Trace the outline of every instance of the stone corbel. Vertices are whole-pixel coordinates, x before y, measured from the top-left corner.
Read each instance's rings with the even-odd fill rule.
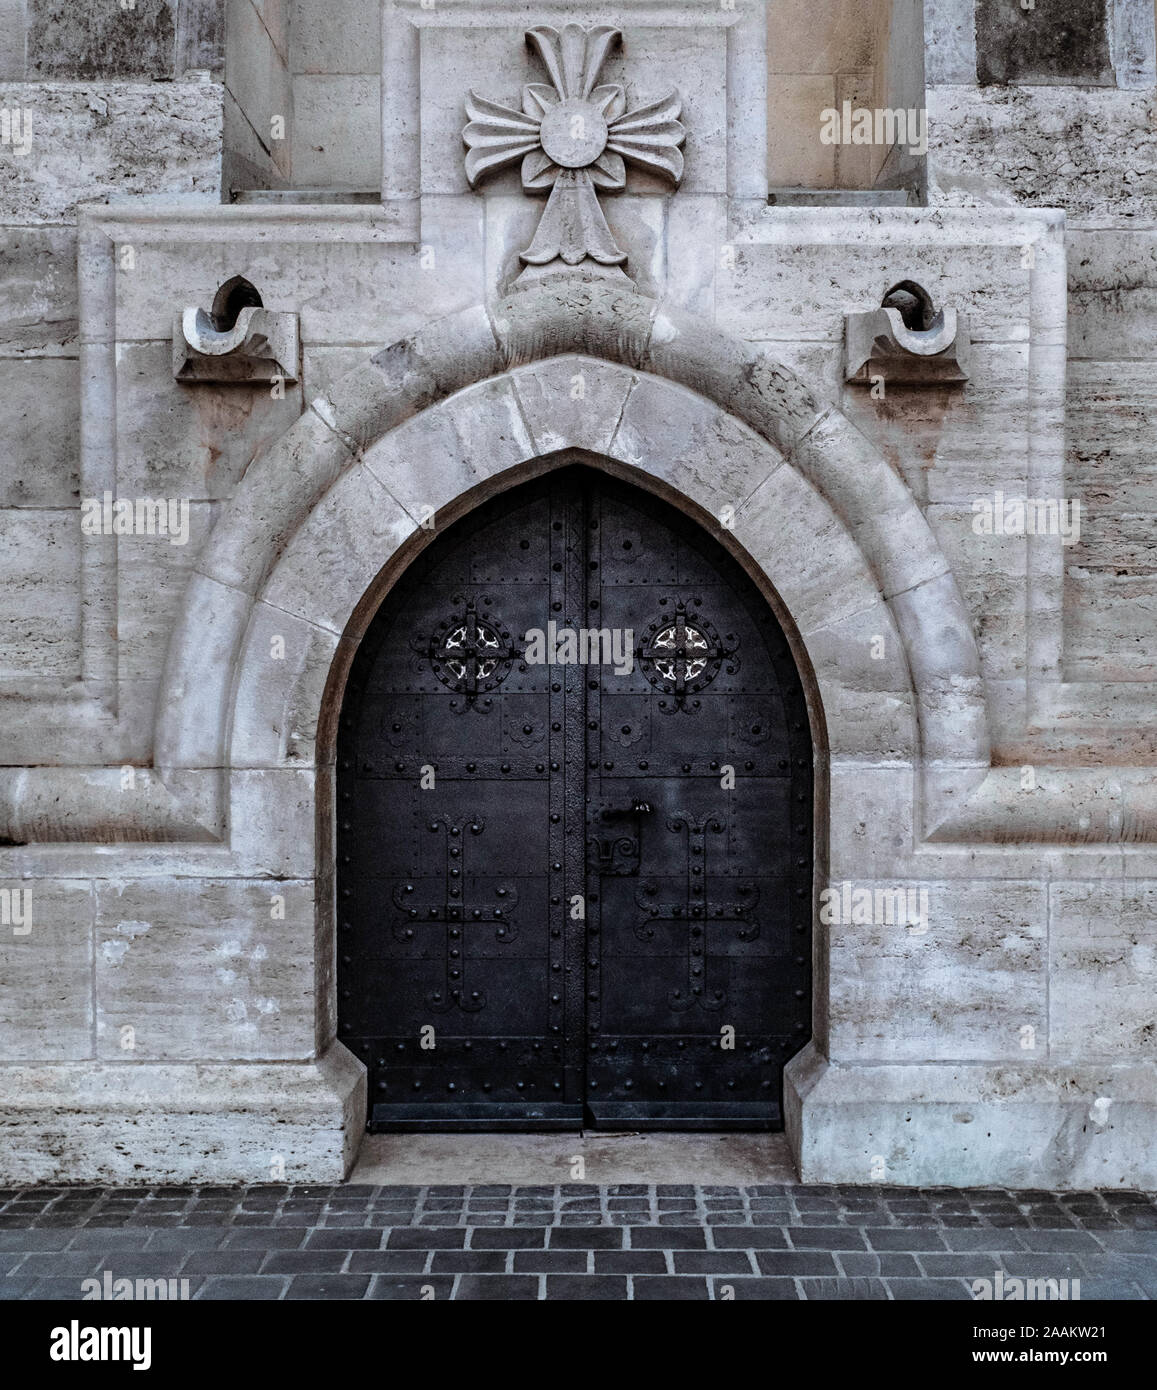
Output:
[[[259,294],[249,282],[239,277],[220,287],[210,313],[196,306],[187,307],[176,316],[173,337],[173,372],[177,381],[233,384],[264,383],[279,380],[288,385],[298,381],[299,325],[297,313],[265,310]]]
[[[886,294],[880,308],[846,316],[846,382],[869,384],[877,377],[889,383],[912,385],[958,383],[968,381],[967,360],[970,343],[965,317],[951,307],[935,310],[930,296],[915,282],[903,281]]]

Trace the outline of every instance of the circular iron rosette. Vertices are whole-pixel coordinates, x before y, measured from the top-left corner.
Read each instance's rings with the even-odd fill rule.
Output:
[[[639,656],[639,663],[645,677],[656,690],[673,695],[677,707],[688,696],[704,690],[714,682],[725,661],[731,674],[738,668],[738,661],[734,650],[726,647],[710,621],[694,608],[689,611],[687,604],[679,603],[670,615],[665,615],[649,625]]]
[[[512,667],[514,656],[510,633],[499,618],[488,610],[490,599],[475,600],[458,597],[455,601],[462,604],[461,612],[441,621],[430,638],[427,654],[433,672],[438,681],[449,689],[466,695],[468,701],[494,690],[506,680]]]

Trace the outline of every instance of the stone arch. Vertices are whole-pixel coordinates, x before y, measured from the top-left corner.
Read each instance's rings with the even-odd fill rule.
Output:
[[[436,533],[421,523],[448,524],[485,497],[576,457],[653,490],[698,518],[737,555],[778,611],[807,687],[816,745],[816,888],[834,874],[871,880],[883,873],[863,837],[882,773],[889,831],[914,845],[927,821],[982,780],[990,760],[976,645],[955,580],[915,502],[893,470],[837,410],[819,404],[796,377],[758,351],[633,293],[567,280],[432,325],[414,338],[388,347],[339,382],[247,474],[199,560],[168,655],[156,729],[155,765],[171,787],[192,786],[193,812],[246,874],[299,881],[314,898],[313,923],[294,925],[284,949],[312,966],[316,1001],[312,1042],[340,1107],[344,1162],[352,1160],[364,1113],[364,1072],[335,1040],[334,923],[335,724],[352,655],[371,617],[399,573]],[[789,1140],[801,1152],[798,1085],[810,1086],[827,1063],[830,972],[828,929],[814,931],[813,1045],[791,1065],[787,1111]]]
[[[338,382],[247,474],[197,563],[167,661],[156,732],[156,766],[166,772],[218,769],[227,812],[230,773],[312,770],[327,674],[342,645],[356,641],[358,621],[422,542],[422,518],[451,519],[484,490],[520,478],[568,449],[582,449],[709,518],[735,512],[725,537],[778,597],[797,630],[828,718],[831,757],[906,764],[923,771],[925,820],[977,782],[989,766],[989,740],[975,639],[950,567],[907,487],[867,439],[835,408],[820,403],[794,374],[757,349],[626,288],[568,277],[435,323],[379,353]],[[287,643],[280,665],[262,653],[278,635]],[[871,637],[883,638],[881,661],[870,658]]]

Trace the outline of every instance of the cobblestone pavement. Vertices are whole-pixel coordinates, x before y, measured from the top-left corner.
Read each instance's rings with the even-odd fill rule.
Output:
[[[827,1299],[967,1299],[976,1278],[1080,1278],[1082,1300],[1157,1298],[1157,1194],[1094,1194],[768,1185],[742,1187],[629,1184],[616,1186],[300,1187],[103,1189],[45,1188],[0,1191],[0,1296],[9,1299],[78,1299],[85,1277],[186,1278],[193,1299]]]

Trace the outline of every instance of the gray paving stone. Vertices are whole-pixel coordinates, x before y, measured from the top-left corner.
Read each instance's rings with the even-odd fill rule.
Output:
[[[800,1281],[807,1300],[834,1300],[847,1301],[888,1300],[888,1288],[880,1278],[869,1278],[804,1279]]]
[[[707,1279],[690,1276],[636,1276],[632,1282],[633,1299],[637,1301],[703,1301],[711,1299]]]
[[[540,1280],[536,1275],[462,1275],[453,1298],[457,1301],[496,1300],[506,1301],[521,1300],[538,1300]]]
[[[651,1227],[635,1226],[630,1228],[630,1246],[634,1249],[664,1249],[685,1250],[706,1249],[706,1231],[702,1228],[683,1225],[676,1227]]]
[[[465,1246],[467,1227],[458,1228],[400,1228],[389,1231],[385,1244],[387,1249],[461,1249]]]
[[[515,1273],[586,1273],[588,1266],[588,1252],[584,1250],[557,1250],[515,1251],[513,1259],[513,1268]],[[595,1258],[606,1257],[629,1252],[595,1251]]]
[[[832,1254],[826,1251],[756,1251],[755,1256],[759,1272],[764,1275],[775,1276],[835,1276],[839,1273]]]
[[[869,1229],[866,1234],[869,1245],[874,1249],[912,1252],[927,1251],[944,1251],[946,1247],[942,1234],[937,1231],[901,1229]]]
[[[954,1279],[923,1279],[889,1278],[885,1280],[894,1300],[972,1300],[971,1288],[962,1280]]]
[[[471,1248],[477,1250],[499,1250],[544,1248],[546,1241],[546,1231],[540,1228],[511,1228],[489,1229],[484,1228],[472,1230]]]
[[[449,1276],[429,1276],[401,1278],[384,1274],[375,1276],[366,1295],[366,1300],[385,1301],[450,1301],[452,1294],[453,1278]]]
[[[556,1227],[549,1231],[549,1249],[621,1249],[624,1244],[624,1231],[620,1229],[588,1226]],[[632,1237],[640,1231],[651,1233],[654,1228],[631,1228]],[[662,1240],[653,1241],[654,1247],[662,1248]],[[642,1248],[633,1242],[634,1248]]]
[[[858,1229],[825,1226],[814,1228],[787,1227],[787,1235],[793,1246],[798,1249],[822,1249],[826,1250],[847,1249],[865,1249],[864,1236]]]
[[[546,1296],[547,1300],[586,1301],[590,1300],[609,1301],[625,1301],[629,1295],[626,1277],[591,1275],[548,1275],[546,1279]]]
[[[796,1280],[788,1278],[753,1278],[718,1278],[712,1281],[714,1298],[718,1301],[776,1300],[797,1301],[803,1297]]]
[[[287,1301],[318,1301],[337,1300],[346,1301],[362,1299],[368,1290],[370,1282],[370,1275],[334,1274],[303,1274],[292,1277],[285,1297]]]
[[[209,1301],[213,1300],[266,1301],[279,1300],[283,1294],[288,1279],[272,1276],[231,1277],[209,1278],[195,1296],[199,1300]]]
[[[413,1250],[388,1249],[375,1251],[358,1250],[348,1254],[348,1270],[354,1273],[406,1274],[423,1273],[431,1253],[425,1249]],[[344,1257],[347,1252],[315,1252],[319,1254],[330,1253]]]

